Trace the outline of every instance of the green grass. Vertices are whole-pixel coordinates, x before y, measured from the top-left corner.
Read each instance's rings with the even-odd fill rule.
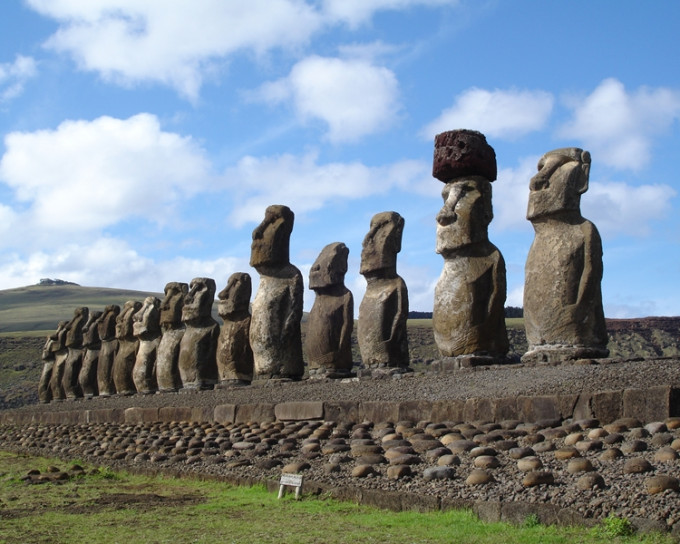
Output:
[[[191,542],[318,543],[338,544],[348,542],[375,543],[469,543],[672,542],[666,535],[638,536],[618,536],[583,528],[560,528],[533,523],[518,527],[502,523],[481,523],[469,510],[425,513],[407,512],[396,513],[320,497],[305,496],[297,502],[291,493],[281,500],[261,486],[240,488],[216,482],[139,476],[85,467],[87,472],[61,484],[51,483],[30,486],[20,479],[30,468],[45,472],[51,464],[67,472],[73,463],[0,452],[0,543],[29,543],[166,543],[178,544]]]

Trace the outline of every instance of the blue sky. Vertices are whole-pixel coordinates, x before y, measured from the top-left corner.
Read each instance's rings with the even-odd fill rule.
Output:
[[[525,217],[529,182],[541,154],[558,147],[579,146],[593,154],[589,191],[582,197],[582,213],[599,227],[604,247],[603,301],[607,317],[680,315],[680,174],[680,71],[677,67],[679,2],[476,0],[6,0],[0,7],[0,289],[30,285],[47,276],[87,285],[162,291],[166,282],[214,277],[220,290],[234,271],[250,271],[256,288],[258,274],[248,266],[251,234],[269,204],[287,204],[296,214],[290,257],[307,278],[310,266],[325,244],[341,240],[351,249],[347,285],[360,302],[366,283],[358,273],[361,243],[373,214],[394,209],[407,220],[397,269],[408,284],[411,310],[429,311],[443,259],[434,253],[435,217],[440,208],[442,183],[431,177],[433,138],[437,132],[459,128],[481,130],[496,151],[499,174],[493,185],[495,217],[488,236],[504,255],[508,277],[508,305],[521,305],[526,257],[534,232]],[[305,309],[312,307],[313,292],[305,291]]]

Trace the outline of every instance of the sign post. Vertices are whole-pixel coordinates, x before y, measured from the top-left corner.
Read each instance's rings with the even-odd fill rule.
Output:
[[[286,486],[295,487],[295,496],[296,500],[300,498],[301,491],[303,483],[303,476],[300,474],[282,474],[281,476],[278,496],[278,500],[282,498],[284,494]]]

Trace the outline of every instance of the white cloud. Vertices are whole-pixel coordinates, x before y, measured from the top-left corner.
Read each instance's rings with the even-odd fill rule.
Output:
[[[9,133],[5,139],[6,152],[0,161],[0,179],[15,191],[15,197],[28,208],[22,215],[36,228],[55,235],[101,229],[133,216],[145,218],[158,223],[167,222],[172,216],[173,207],[180,199],[205,189],[209,180],[209,164],[202,150],[188,137],[162,131],[155,115],[140,114],[125,120],[103,117],[90,121],[65,121],[54,130]]]
[[[37,75],[37,69],[35,59],[21,55],[17,55],[13,63],[0,63],[0,103],[6,102],[18,96],[23,92],[26,81]]]
[[[375,12],[385,10],[403,10],[412,7],[450,5],[455,5],[459,3],[459,0],[324,0],[324,11],[331,20],[337,20],[342,21],[353,27],[355,27],[369,20]]]
[[[577,102],[572,97],[573,118],[559,129],[559,136],[580,140],[585,148],[591,151],[594,158],[616,168],[637,170],[649,163],[651,156],[650,150],[653,138],[668,129],[674,121],[680,119],[680,91],[671,89],[640,87],[636,92],[628,93],[621,81],[611,78],[605,80],[586,98]]]
[[[535,91],[514,89],[489,91],[484,89],[471,88],[458,95],[451,107],[446,109],[433,121],[423,128],[422,134],[425,139],[431,139],[440,132],[461,128],[477,130],[489,137],[512,140],[531,132],[540,130],[544,128],[552,111],[554,100],[550,93],[539,90]]]
[[[225,172],[224,178],[228,181],[235,198],[239,203],[230,216],[230,221],[237,227],[251,221],[257,223],[261,221],[266,207],[274,202],[289,205],[296,213],[320,209],[328,203],[341,199],[358,199],[389,192],[396,187],[409,191],[420,192],[423,178],[430,176],[427,164],[414,161],[404,161],[383,167],[369,167],[359,162],[318,164],[316,154],[310,153],[303,156],[285,155],[261,158],[245,157],[234,167]]]
[[[291,101],[298,116],[303,120],[320,120],[328,126],[327,138],[332,142],[342,142],[355,141],[366,135],[389,128],[398,112],[398,83],[394,73],[386,68],[376,66],[362,59],[345,59],[311,56],[297,63],[286,78],[265,84],[255,93],[259,99],[272,103]]]

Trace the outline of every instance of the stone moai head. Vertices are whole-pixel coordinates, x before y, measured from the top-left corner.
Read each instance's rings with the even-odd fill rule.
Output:
[[[195,278],[191,281],[189,291],[185,297],[182,312],[182,321],[185,322],[210,317],[216,290],[216,285],[214,280],[210,278]]]
[[[433,176],[446,184],[442,192],[444,204],[436,218],[437,224],[436,252],[446,257],[450,253],[466,246],[488,240],[488,226],[493,218],[491,182],[496,179],[497,171],[495,152],[480,132],[462,129],[442,133],[436,136],[433,163]]]
[[[344,243],[336,242],[328,245],[324,247],[311,268],[309,276],[309,289],[316,290],[344,284],[344,280],[348,267],[348,259],[349,249]]]
[[[101,311],[96,311],[92,312],[89,312],[89,317],[83,328],[83,343],[85,347],[100,343],[100,338],[98,328],[98,324],[103,312]]]
[[[378,213],[372,218],[369,231],[365,237],[362,246],[360,273],[364,275],[372,275],[379,276],[381,271],[396,273],[396,263],[397,255],[401,249],[401,242],[404,225],[404,218],[395,212],[390,211]]]
[[[160,334],[160,299],[154,296],[150,296],[145,298],[140,309],[133,316],[133,331],[135,336],[140,336],[145,335],[152,336]]]
[[[189,290],[188,284],[180,282],[170,282],[166,284],[164,291],[165,295],[163,300],[160,305],[160,325],[179,325],[182,321],[182,311],[185,298]]]
[[[250,300],[252,293],[252,287],[251,278],[248,273],[234,273],[229,278],[226,286],[218,295],[219,300],[218,307],[219,315],[224,319],[228,318],[230,315],[247,312],[249,307]]]
[[[133,318],[135,313],[141,309],[142,305],[141,301],[126,301],[122,310],[116,320],[116,338],[121,339],[134,339]]]
[[[277,266],[289,264],[289,244],[294,222],[294,214],[287,206],[279,205],[271,205],[266,210],[264,220],[253,230],[252,237],[250,265],[255,268],[270,266]]]
[[[531,221],[566,212],[570,214],[576,213],[580,216],[580,196],[588,190],[589,175],[591,160],[590,153],[579,148],[572,147],[553,150],[543,155],[538,163],[538,173],[530,180],[530,190],[527,214],[527,219]]]
[[[83,334],[83,328],[89,316],[89,308],[85,307],[78,307],[74,312],[74,316],[68,325],[68,329],[66,337],[66,346],[77,349],[82,348]]]
[[[117,327],[117,319],[121,310],[119,305],[109,305],[105,307],[103,314],[99,320],[98,325],[99,333],[101,340],[105,341],[113,339],[116,337]]]
[[[64,349],[65,345],[65,336],[66,328],[69,322],[67,321],[60,321],[55,332],[49,337],[51,341],[48,348],[51,353]],[[46,344],[47,349],[48,344]]]

